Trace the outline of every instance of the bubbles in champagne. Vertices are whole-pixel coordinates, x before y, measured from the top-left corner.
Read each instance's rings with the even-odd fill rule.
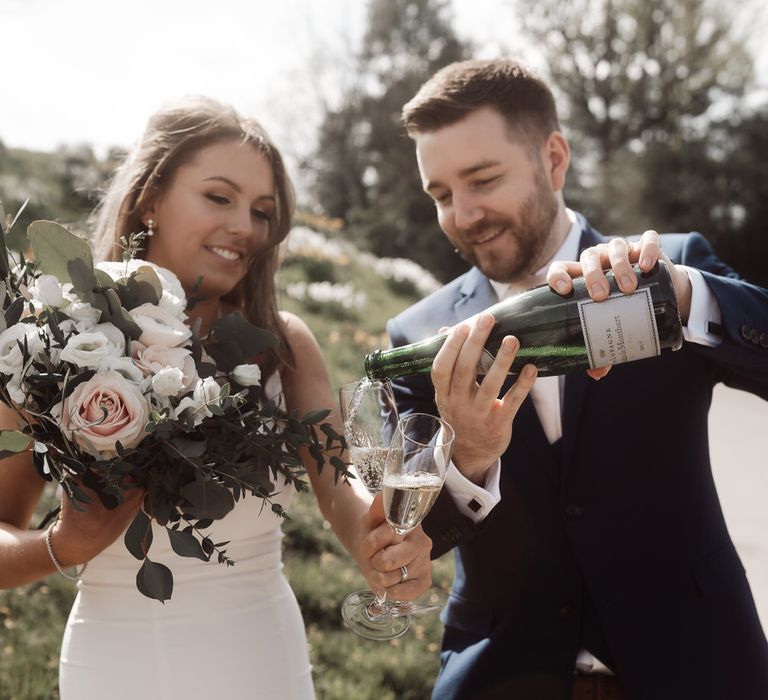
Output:
[[[397,531],[403,534],[411,530],[418,525],[430,510],[439,493],[443,483],[443,478],[437,474],[425,472],[387,474],[384,479],[384,495],[383,499],[385,514],[388,521]]]
[[[350,461],[354,466],[360,479],[370,493],[374,494],[382,489],[383,474],[388,450],[384,447],[361,447],[350,445],[349,452]]]

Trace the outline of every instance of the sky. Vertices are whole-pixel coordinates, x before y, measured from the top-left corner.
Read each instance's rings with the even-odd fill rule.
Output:
[[[8,146],[48,151],[63,143],[91,142],[98,152],[112,145],[128,146],[138,138],[148,116],[163,103],[186,94],[205,94],[233,104],[239,110],[262,121],[282,149],[295,149],[312,133],[317,121],[318,90],[330,100],[335,87],[328,82],[334,66],[349,56],[365,25],[365,3],[360,0],[139,0],[118,3],[101,0],[0,0],[0,58],[3,106],[0,116],[0,139]],[[479,40],[491,53],[503,37],[517,34],[513,5],[505,0],[454,0],[458,33]]]
[[[138,139],[148,116],[164,103],[187,94],[205,94],[233,104],[240,111],[261,120],[288,158],[304,153],[318,126],[321,99],[332,100],[339,90],[337,65],[350,56],[365,26],[364,0],[137,0],[114,2],[107,0],[0,0],[0,71],[3,99],[0,114],[0,141],[10,146],[49,151],[62,144],[91,143],[100,155],[111,145],[128,147]],[[529,61],[532,48],[521,41],[513,0],[453,0],[456,33],[480,46],[480,55],[498,55],[501,47],[525,47]],[[768,76],[768,50],[761,51],[758,70]]]

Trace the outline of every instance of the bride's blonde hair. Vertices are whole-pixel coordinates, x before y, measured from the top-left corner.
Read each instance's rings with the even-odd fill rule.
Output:
[[[120,238],[145,229],[142,218],[153,201],[162,194],[171,182],[178,167],[192,159],[200,150],[216,143],[234,139],[252,146],[265,157],[272,167],[275,190],[275,209],[270,225],[268,241],[256,256],[247,274],[223,300],[239,308],[248,320],[277,334],[279,342],[277,353],[264,362],[265,377],[280,364],[292,363],[293,358],[277,308],[274,278],[278,265],[279,245],[288,234],[295,205],[295,194],[281,155],[261,125],[255,120],[242,117],[231,107],[209,98],[193,97],[163,108],[151,116],[141,139],[118,169],[93,217],[93,241],[96,258],[100,260],[121,260]]]

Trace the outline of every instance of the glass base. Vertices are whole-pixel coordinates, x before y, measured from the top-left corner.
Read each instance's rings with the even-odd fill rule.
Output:
[[[370,589],[351,593],[343,602],[341,608],[342,616],[347,626],[358,635],[372,640],[383,641],[394,639],[404,634],[410,628],[410,618],[406,615],[391,616],[388,605],[387,612],[380,615],[375,614],[371,608],[376,604],[376,596]]]
[[[410,616],[417,616],[441,610],[444,604],[441,595],[434,590],[412,601],[391,601],[392,605],[390,610],[390,614],[395,617]]]

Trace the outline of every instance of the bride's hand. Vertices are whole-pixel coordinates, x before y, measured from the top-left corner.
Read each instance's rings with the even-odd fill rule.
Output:
[[[79,511],[75,508],[67,494],[63,495],[61,512],[57,521],[53,526],[51,534],[51,545],[58,561],[64,567],[80,565],[90,560],[109,546],[124,532],[139,510],[145,491],[140,488],[134,488],[125,492],[125,501],[113,509],[107,509],[92,490],[80,485],[80,489],[92,499],[88,504],[78,504]]]
[[[397,535],[385,520],[381,493],[377,494],[362,521],[362,535],[357,548],[357,560],[362,572],[372,589],[379,592],[386,591],[387,596],[392,599],[406,601],[413,600],[428,590],[432,584],[430,556],[432,541],[419,526],[404,536]],[[403,566],[407,571],[407,580],[403,581]]]

